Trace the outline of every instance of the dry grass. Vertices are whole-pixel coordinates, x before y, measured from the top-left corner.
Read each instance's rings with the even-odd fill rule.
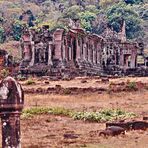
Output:
[[[107,108],[122,108],[127,110],[128,111],[140,112],[139,111],[142,107],[144,111],[145,109],[145,112],[148,112],[148,92],[146,91],[138,91],[136,92],[128,92],[128,95],[127,92],[115,93],[107,94],[109,93],[97,94],[91,94],[71,95],[53,95],[47,94],[43,95],[39,94],[35,94],[29,95],[31,94],[26,95],[25,104],[26,107],[40,106],[57,107],[63,107],[76,109],[85,110],[93,110]]]
[[[25,86],[26,81],[20,82],[23,86],[24,88],[28,87],[26,88],[38,88],[36,87],[48,88],[49,86],[51,87],[55,87],[56,85],[60,85],[64,88],[74,87],[83,88],[93,87],[96,88],[104,88],[109,87],[109,84],[112,83],[118,84],[118,83],[130,81],[131,82],[139,82],[139,81],[143,83],[148,83],[148,77],[127,77],[123,78],[118,78],[110,79],[108,83],[103,83],[101,82],[101,78],[96,78],[98,79],[94,78],[91,79],[87,78],[77,78],[70,81],[58,80],[60,81],[51,81],[49,80],[48,79],[49,84],[44,84],[46,83],[44,82],[48,80],[43,80],[42,79],[40,80],[36,78],[32,78],[36,83],[36,85],[32,85],[29,87],[30,86]],[[86,79],[87,82],[85,83],[81,83],[82,79]]]
[[[40,148],[42,147],[47,148],[51,147],[56,148],[79,148],[83,147],[92,148],[117,148],[121,147],[128,148],[144,148],[148,147],[147,135],[147,131],[131,131],[126,133],[125,136],[114,137],[110,137],[106,139],[102,138],[98,136],[99,131],[105,129],[105,123],[89,123],[77,120],[64,116],[55,115],[51,114],[35,115],[30,119],[24,119],[21,121],[22,141],[22,147],[26,148],[31,147]],[[115,109],[119,108],[127,112],[133,112],[138,116],[133,119],[142,119],[143,116],[148,116],[148,91],[143,89],[142,90],[127,92],[120,92],[116,93],[112,92],[110,93],[106,92],[98,93],[89,93],[73,95],[46,94],[25,94],[25,105],[24,109],[29,109],[33,107],[46,108],[46,107],[53,108],[55,107],[68,109],[76,111],[95,112],[99,110],[110,109]],[[80,79],[69,81],[52,81],[48,84],[44,84],[44,82],[38,81],[36,79],[36,84],[31,86],[23,85],[24,88],[28,88],[34,87],[36,88],[41,87],[41,88],[50,86],[61,85],[66,87],[70,87],[77,84],[77,87],[86,87],[95,86],[99,87],[103,85],[108,88],[109,83],[104,84],[104,83],[99,82],[95,83],[100,79],[92,79],[94,80],[87,79],[87,84],[81,84],[81,77]],[[114,83],[118,83],[130,79],[130,81],[141,81],[147,84],[148,78],[122,78],[120,79],[110,79]],[[65,133],[69,133],[73,135],[78,135],[78,138],[72,139],[63,138]],[[20,82],[24,84],[26,82]]]
[[[79,147],[96,148],[100,147],[107,148],[118,148],[123,145],[127,148],[144,148],[148,146],[147,137],[147,131],[143,131],[141,132],[137,131],[133,131],[129,132],[123,137],[122,136],[116,137],[110,137],[107,139],[102,138],[98,136],[99,130],[105,129],[105,124],[101,123],[85,123],[81,121],[75,121],[72,119],[67,117],[51,115],[37,115],[31,119],[22,121],[22,129],[23,147],[52,147],[59,148],[59,144],[61,148],[74,148]],[[39,94],[34,94],[32,95],[26,94],[25,99],[25,108],[38,107],[59,107],[77,111],[95,111],[108,108],[111,109],[115,109],[120,108],[128,112],[134,112],[138,116],[137,119],[141,119],[144,115],[148,115],[148,91],[142,90],[143,91],[129,92],[125,92],[113,93],[109,94],[105,92],[101,94],[96,93],[72,95],[59,95],[47,94],[43,95]],[[80,138],[74,139],[64,139],[63,136],[66,133],[78,134]]]

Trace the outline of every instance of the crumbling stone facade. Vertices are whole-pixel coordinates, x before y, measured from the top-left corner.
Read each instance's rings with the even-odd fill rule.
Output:
[[[0,71],[5,68],[12,67],[13,65],[13,57],[7,53],[7,51],[0,49]]]
[[[137,58],[139,47],[136,42],[128,42],[126,41],[124,29],[122,28],[121,32],[115,36],[107,37],[109,36],[103,37],[95,34],[91,34],[84,31],[79,25],[78,20],[74,20],[76,21],[71,23],[71,28],[67,32],[63,29],[56,29],[53,33],[49,32],[48,26],[44,26],[38,30],[31,29],[31,30],[25,29],[21,39],[22,59],[23,59],[20,66],[20,69],[23,74],[51,75],[57,76],[74,75],[72,76],[91,75],[99,75],[104,73],[111,74],[126,72],[128,68],[129,69],[136,69],[137,65]],[[111,34],[108,30],[108,34],[112,35]]]

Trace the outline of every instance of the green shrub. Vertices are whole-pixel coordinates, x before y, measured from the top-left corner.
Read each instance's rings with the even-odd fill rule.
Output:
[[[127,84],[127,88],[130,90],[137,90],[136,82],[128,82]]]
[[[26,83],[24,84],[29,85],[35,84],[35,81],[31,78],[29,78],[26,82]]]
[[[63,91],[63,94],[67,95],[71,94],[71,90],[67,88],[66,87]]]
[[[54,107],[56,108],[51,108],[49,111],[50,114],[58,115],[71,116],[73,113],[73,111],[69,109],[66,109],[62,107]]]
[[[9,70],[5,69],[2,69],[0,73],[1,77],[4,78],[8,76],[9,74]]]
[[[46,114],[50,114],[63,116],[67,116],[73,118],[75,120],[80,120],[94,122],[103,122],[116,120],[130,118],[135,117],[135,115],[134,113],[122,111],[121,109],[111,109],[103,110],[96,112],[79,112],[69,109],[68,109],[61,107],[48,108],[46,107],[42,108],[44,107],[38,108],[40,107],[36,107],[34,108],[28,109],[23,111],[22,117],[26,118],[27,117],[32,117],[33,115]]]
[[[23,29],[23,23],[21,21],[17,20],[13,23],[12,28],[12,35],[14,39],[14,40],[19,41],[21,37]]]
[[[121,119],[130,118],[134,116],[135,116],[135,114],[126,112],[119,109],[115,110],[108,109],[110,110],[104,110],[97,112],[78,112],[74,114],[73,115],[73,119],[77,120],[81,120],[95,122],[102,122],[116,120]]]
[[[33,107],[35,108],[28,109],[23,111],[23,113],[33,115],[44,114],[48,113],[50,109],[49,108],[41,107],[42,108],[38,107]]]

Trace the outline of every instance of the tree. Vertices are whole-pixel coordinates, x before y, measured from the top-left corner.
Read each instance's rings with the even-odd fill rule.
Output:
[[[132,39],[142,35],[143,34],[141,24],[141,20],[138,14],[134,11],[132,6],[129,5],[125,5],[127,4],[122,2],[117,4],[116,4],[112,6],[107,9],[107,13],[106,14],[108,19],[108,23],[110,27],[111,28],[112,28],[117,32],[119,32],[121,29],[123,21],[125,21],[126,25],[126,32],[127,38]]]
[[[80,21],[81,19],[81,24],[84,29],[86,29],[86,31],[92,31],[93,27],[92,29],[92,21],[94,21],[96,17],[96,14],[92,12],[88,11],[83,12],[79,13]]]
[[[143,2],[143,0],[124,0],[125,3],[130,4],[138,4]]]
[[[114,4],[120,1],[118,0],[100,0],[99,5],[102,7],[106,7]]]
[[[66,18],[70,18],[74,19],[79,17],[78,14],[80,11],[81,13],[81,10],[79,6],[75,5],[73,5],[73,6],[69,8],[64,12],[64,16],[62,17]]]
[[[4,29],[2,28],[4,27],[0,27],[0,43],[3,43],[4,42],[6,38]]]
[[[23,25],[20,21],[16,21],[16,22],[12,24],[12,35],[14,39],[14,40],[19,41],[21,37],[23,28]]]

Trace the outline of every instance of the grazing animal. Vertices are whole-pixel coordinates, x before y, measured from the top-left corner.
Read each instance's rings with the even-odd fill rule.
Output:
[[[99,133],[100,136],[103,136],[101,135],[106,136],[116,136],[121,134],[125,134],[125,129],[121,127],[117,126],[112,126],[108,127],[104,130]]]

